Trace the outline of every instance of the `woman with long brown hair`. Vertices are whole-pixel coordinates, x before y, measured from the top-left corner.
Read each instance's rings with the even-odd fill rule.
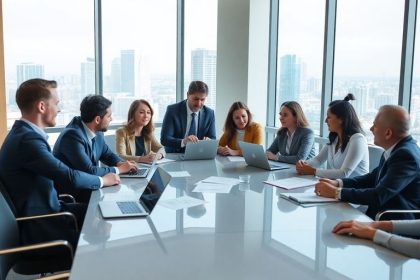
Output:
[[[132,102],[128,112],[128,116],[127,123],[116,131],[116,151],[121,157],[127,160],[132,160],[139,162],[149,163],[153,161],[157,155],[158,159],[164,158],[164,153],[159,151],[163,147],[157,140],[154,135],[153,110],[149,102],[143,99],[139,99]]]
[[[239,147],[238,141],[242,141],[250,143],[259,144],[263,144],[263,131],[262,127],[258,123],[252,122],[252,115],[250,111],[246,105],[239,101],[233,103],[229,110],[225,123],[224,128],[224,132],[219,141],[218,154],[226,156],[230,155],[234,156],[238,156],[243,155]]]

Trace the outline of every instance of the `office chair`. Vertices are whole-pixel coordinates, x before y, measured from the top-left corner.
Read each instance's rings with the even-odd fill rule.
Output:
[[[382,155],[384,151],[384,149],[378,146],[369,144],[368,146],[369,160],[369,172],[370,172],[378,166]]]
[[[386,210],[384,211],[378,212],[375,217],[375,221],[380,221],[384,215],[391,214],[417,214],[414,216],[420,216],[420,210]]]
[[[73,249],[69,242],[64,240],[58,240],[33,244],[29,245],[21,246],[20,239],[19,224],[29,220],[50,218],[51,215],[44,215],[29,217],[16,218],[12,212],[2,193],[0,193],[0,212],[2,216],[0,220],[0,280],[4,280],[12,268],[16,273],[28,275],[49,273],[68,270],[71,268],[73,256]],[[62,215],[62,213],[51,214],[53,216]]]

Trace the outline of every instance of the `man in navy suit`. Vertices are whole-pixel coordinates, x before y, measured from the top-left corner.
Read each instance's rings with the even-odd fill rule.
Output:
[[[75,214],[81,227],[87,205],[70,203],[66,204],[59,202],[54,185],[93,190],[98,189],[103,186],[109,186],[117,184],[121,181],[117,175],[110,173],[100,177],[72,169],[53,156],[47,140],[48,136],[43,129],[47,127],[53,127],[56,123],[55,119],[59,111],[58,105],[57,82],[40,79],[32,79],[21,84],[16,93],[16,102],[22,114],[22,118],[16,121],[7,136],[0,151],[0,179],[3,183],[17,211],[17,216],[40,215],[54,213],[62,211],[70,211]],[[47,219],[35,223],[25,224],[23,241],[29,243],[52,239],[66,235],[69,241],[74,243],[74,235],[71,230],[67,231],[65,227],[60,227],[57,231],[57,220],[52,221]]]
[[[60,134],[54,146],[53,152],[56,157],[72,168],[94,175],[102,176],[108,173],[125,173],[136,169],[136,163],[131,161],[123,161],[120,157],[113,153],[104,140],[104,132],[107,131],[109,124],[112,120],[111,101],[100,95],[88,95],[82,101],[80,107],[81,116],[73,119]],[[58,185],[58,192],[71,194],[75,197],[77,201],[88,203],[91,191]],[[107,165],[107,167],[99,167],[99,161]]]
[[[420,205],[420,150],[415,140],[409,134],[410,119],[406,110],[402,107],[394,105],[385,105],[380,108],[378,113],[370,130],[371,130],[374,136],[374,143],[379,146],[383,147],[385,151],[378,166],[372,172],[362,176],[338,180],[321,179],[319,183],[315,186],[315,192],[319,195],[327,197],[335,197],[343,201],[369,206],[368,207],[366,214],[372,218],[380,211],[389,210],[410,210],[419,209]],[[396,218],[402,218],[411,219],[415,217],[409,213],[402,216],[390,216],[391,219]]]
[[[212,139],[216,139],[214,111],[204,105],[206,99],[208,95],[208,87],[203,81],[194,81],[190,83],[186,100],[168,106],[163,121],[161,133],[161,142],[165,147],[166,152],[171,153],[179,153],[185,151],[185,147],[188,142],[196,143],[200,140]]]

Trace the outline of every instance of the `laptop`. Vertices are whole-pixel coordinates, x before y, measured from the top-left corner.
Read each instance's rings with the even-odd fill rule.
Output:
[[[158,160],[157,161],[157,157],[156,156],[151,164],[152,165],[146,164],[139,166],[137,170],[128,172],[129,173],[120,173],[119,176],[121,178],[146,178],[151,168],[155,166]],[[161,152],[162,147],[157,153]]]
[[[99,207],[101,211],[103,218],[114,218],[137,217],[144,217],[150,215],[164,191],[170,181],[171,177],[168,173],[161,168],[158,167],[154,172],[144,191],[138,200],[116,201],[103,201],[99,202]]]
[[[242,142],[244,141],[239,141],[239,145],[246,162],[248,165],[268,170],[272,171],[275,170],[279,170],[286,169],[290,168],[290,165],[273,161],[268,160],[266,153],[262,145],[250,143]]]
[[[185,152],[181,157],[182,160],[202,160],[213,159],[216,157],[217,153],[218,144],[218,140],[214,140],[210,139],[211,140],[201,140],[196,143],[188,142],[185,149]]]

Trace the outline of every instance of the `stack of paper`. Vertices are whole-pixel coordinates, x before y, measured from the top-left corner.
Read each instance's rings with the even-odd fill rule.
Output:
[[[239,180],[234,178],[221,177],[211,176],[197,183],[195,188],[194,188],[193,192],[217,193],[228,193],[230,192],[232,187],[235,185],[239,184]]]
[[[290,178],[275,180],[268,180],[263,182],[277,187],[278,187],[289,190],[299,188],[313,186],[319,181],[317,180],[312,180],[300,177],[290,177]]]
[[[318,196],[314,193],[310,192],[306,192],[304,193],[281,193],[280,195],[281,197],[292,201],[301,204],[306,204],[323,203],[334,202],[338,202],[340,201],[334,198],[329,198]]]

